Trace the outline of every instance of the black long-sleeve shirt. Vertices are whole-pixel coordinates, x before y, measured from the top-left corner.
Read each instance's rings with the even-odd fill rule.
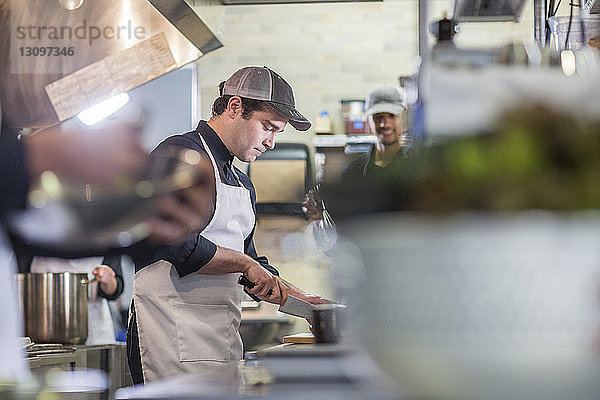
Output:
[[[11,210],[24,208],[26,203],[26,198],[29,184],[29,180],[24,157],[24,150],[22,145],[12,133],[5,130],[0,135],[0,215],[4,215]]]
[[[389,192],[389,185],[385,183],[393,181],[386,176],[396,170],[401,170],[409,157],[410,147],[404,147],[399,150],[387,166],[381,167],[376,164],[376,148],[373,144],[367,152],[352,160],[343,170],[338,181],[331,184],[324,184],[321,189],[321,194],[333,219],[339,221],[345,218],[368,213],[388,211],[394,210],[399,199]]]
[[[238,187],[240,183],[249,190],[253,210],[256,215],[256,195],[254,187],[249,177],[239,169],[232,165],[233,157],[229,151],[216,133],[205,121],[201,121],[196,130],[184,134],[172,136],[166,139],[154,150],[152,154],[157,154],[169,146],[188,148],[207,154],[202,142],[198,136],[200,134],[212,153],[219,172],[221,181],[225,184]],[[158,260],[163,259],[173,264],[180,277],[199,271],[203,266],[211,260],[216,251],[216,244],[200,234],[192,234],[184,240],[172,245],[163,247],[158,250],[134,256],[136,271]],[[278,276],[278,271],[270,265],[266,257],[258,255],[253,240],[256,224],[252,231],[244,240],[244,252],[273,274]]]

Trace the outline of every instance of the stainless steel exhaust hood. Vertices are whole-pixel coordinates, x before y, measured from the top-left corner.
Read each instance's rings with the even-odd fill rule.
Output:
[[[453,20],[460,22],[499,22],[518,21],[522,10],[526,0],[454,0],[454,7]]]
[[[223,45],[210,29],[198,16],[186,1],[182,0],[175,1],[171,0],[148,0],[151,4],[187,38],[204,54],[222,47]]]
[[[221,0],[224,5],[239,5],[274,4],[307,3],[321,3],[344,2],[369,2],[384,1],[382,0]]]
[[[11,127],[44,127],[66,119],[106,98],[132,89],[197,59],[207,53],[221,47],[221,43],[185,0],[117,0],[113,1],[79,0],[0,0],[0,93],[5,121]],[[82,3],[79,7],[69,10],[71,3]]]

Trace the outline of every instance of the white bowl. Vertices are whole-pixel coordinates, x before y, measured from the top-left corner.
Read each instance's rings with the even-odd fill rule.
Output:
[[[580,212],[566,215],[532,211],[505,215],[483,214],[462,214],[445,217],[428,217],[412,214],[385,214],[356,220],[342,228],[352,245],[345,244],[336,259],[334,280],[347,303],[357,335],[382,369],[419,398],[440,399],[516,399],[529,398],[562,399],[595,398],[600,391],[600,360],[599,353],[600,323],[600,212]]]

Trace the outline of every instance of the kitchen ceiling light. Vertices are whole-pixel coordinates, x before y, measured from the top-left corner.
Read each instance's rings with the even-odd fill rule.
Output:
[[[127,93],[122,93],[120,94],[105,100],[79,113],[78,117],[82,122],[88,126],[91,126],[99,122],[112,114],[124,106],[129,101],[129,97]]]
[[[58,3],[64,8],[70,11],[80,8],[84,2],[84,0],[58,0]]]
[[[376,1],[381,2],[384,0],[221,0],[222,4],[227,5],[249,5],[272,4],[281,4],[304,3],[321,3],[344,2],[374,2]]]

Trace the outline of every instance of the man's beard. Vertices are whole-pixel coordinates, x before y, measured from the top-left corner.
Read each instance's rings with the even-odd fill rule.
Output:
[[[384,146],[393,146],[399,144],[401,144],[401,140],[400,136],[396,135],[395,132],[391,135],[394,135],[394,140],[391,142],[387,142],[383,140],[380,140],[380,141],[383,145]]]

